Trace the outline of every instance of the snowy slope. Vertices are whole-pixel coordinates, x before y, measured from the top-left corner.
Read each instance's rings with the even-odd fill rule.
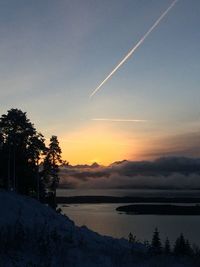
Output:
[[[66,216],[58,214],[48,207],[33,199],[8,192],[0,191],[0,266],[11,267],[29,267],[51,267],[62,266],[77,267],[94,267],[101,266],[105,267],[124,266],[178,266],[184,266],[170,262],[169,265],[155,265],[155,262],[150,265],[148,257],[147,249],[142,243],[130,244],[126,239],[116,239],[109,237],[102,236],[90,230],[86,227],[78,227]]]

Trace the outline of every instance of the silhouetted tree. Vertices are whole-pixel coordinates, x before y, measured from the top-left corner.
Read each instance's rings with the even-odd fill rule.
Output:
[[[6,187],[6,183],[4,170],[5,166],[4,157],[5,157],[3,151],[4,143],[3,136],[3,135],[0,131],[0,186],[1,188],[5,188]]]
[[[151,242],[152,251],[157,254],[160,254],[162,251],[162,247],[160,239],[159,233],[157,228],[155,228],[155,230],[153,234],[152,243]]]
[[[69,162],[65,160],[62,160],[62,162],[61,166],[66,167],[68,167],[69,166]]]
[[[45,149],[44,139],[42,135],[37,132],[33,125],[27,117],[25,113],[18,109],[10,109],[7,113],[2,115],[0,119],[0,128],[1,160],[3,164],[3,169],[0,175],[3,182],[3,187],[8,188],[12,188],[23,194],[36,195],[38,188],[37,184],[39,179],[38,168],[38,163],[40,159],[40,156]]]
[[[171,252],[171,250],[170,243],[168,238],[166,238],[164,249],[165,254],[170,254]]]
[[[59,183],[59,174],[58,176],[59,170],[59,165],[62,163],[61,154],[62,153],[57,136],[52,136],[50,140],[50,142],[48,150],[46,156],[44,160],[43,169],[43,177],[45,184],[46,184],[49,191],[48,194],[48,202],[51,207],[56,208],[56,189]]]
[[[190,256],[194,253],[193,252],[192,248],[188,239],[187,241],[186,239],[185,244],[186,255]]]
[[[130,231],[129,236],[129,243],[133,243],[135,240],[132,233]]]
[[[176,239],[174,249],[174,254],[179,256],[180,255],[186,255],[186,242],[184,237],[182,233],[181,233],[179,237]]]

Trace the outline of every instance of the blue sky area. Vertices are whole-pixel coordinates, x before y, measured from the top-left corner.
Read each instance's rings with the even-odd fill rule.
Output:
[[[173,2],[169,0],[101,0],[61,0],[57,1],[49,0],[0,0],[0,7],[0,109],[1,115],[11,108],[19,108],[27,112],[28,116],[35,125],[37,129],[43,133],[47,139],[53,134],[58,135],[62,145],[64,158],[73,163],[91,162],[95,160],[106,164],[119,159],[126,158],[134,160],[166,155],[176,155],[199,156],[200,104],[200,77],[199,73],[200,67],[200,0],[179,0],[159,25],[148,37],[135,53],[90,100],[89,96],[92,92],[152,25],[161,14]],[[144,122],[130,122],[94,121],[95,118],[119,119],[123,120],[132,119],[147,120]],[[114,151],[109,155],[108,150]]]

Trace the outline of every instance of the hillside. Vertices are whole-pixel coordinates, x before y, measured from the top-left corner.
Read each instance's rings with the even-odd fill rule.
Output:
[[[146,248],[143,244],[137,243],[130,244],[126,239],[114,239],[110,237],[102,236],[90,230],[86,226],[78,227],[66,216],[58,214],[48,207],[33,199],[13,193],[1,191],[0,194],[0,266],[11,267],[55,267],[59,266],[78,267],[91,267],[101,266],[105,267],[124,266],[161,266],[154,263],[158,261],[158,256],[154,258],[149,256]],[[162,266],[190,266],[188,265],[176,265],[173,259],[172,259]]]

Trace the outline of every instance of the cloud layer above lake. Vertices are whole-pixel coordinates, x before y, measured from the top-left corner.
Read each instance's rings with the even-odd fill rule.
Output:
[[[106,167],[95,164],[90,166],[88,165],[82,165],[62,167],[60,171],[60,186],[68,188],[93,188],[97,189],[110,188],[146,188],[155,189],[153,188],[162,189],[196,189],[200,188],[200,159],[180,157],[167,157],[165,158],[160,158],[154,161],[138,161],[140,162],[126,161],[116,162]]]

